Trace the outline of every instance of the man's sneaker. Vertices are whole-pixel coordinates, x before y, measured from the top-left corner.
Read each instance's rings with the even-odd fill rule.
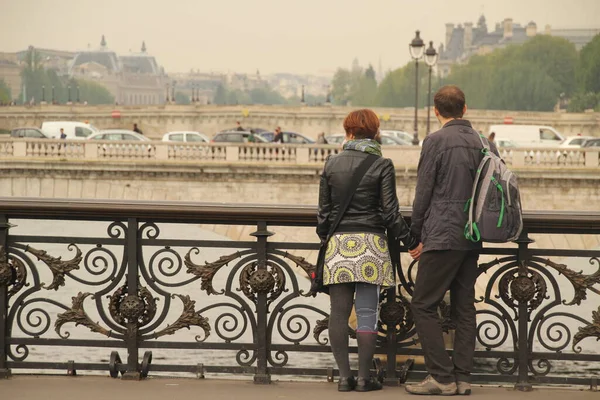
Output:
[[[443,384],[438,382],[430,375],[421,382],[422,383],[410,385],[406,385],[406,390],[408,393],[420,395],[444,395],[449,396],[457,394],[457,386],[455,382],[447,384]]]
[[[471,385],[469,382],[459,381],[457,383],[457,394],[462,395],[470,395],[471,393]]]
[[[355,378],[352,376],[353,377],[344,378],[340,378],[339,382],[338,383],[338,391],[342,392],[346,392],[353,391],[355,388],[357,383]]]

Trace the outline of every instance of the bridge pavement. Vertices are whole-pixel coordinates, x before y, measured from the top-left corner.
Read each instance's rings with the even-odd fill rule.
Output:
[[[354,393],[338,393],[335,384],[316,382],[277,382],[267,386],[256,385],[249,381],[235,380],[208,379],[204,380],[155,378],[140,382],[114,380],[107,377],[61,377],[39,376],[15,376],[8,380],[0,380],[0,400],[39,400],[133,400],[137,399],[150,400],[188,400],[198,398],[214,400],[290,400],[323,399],[332,400],[364,397],[382,399],[420,399],[406,393],[403,387],[385,387],[383,391],[364,394]],[[589,400],[599,398],[599,394],[586,390],[560,388],[541,388],[528,393],[514,391],[511,387],[485,386],[473,386],[473,397],[484,400],[497,400],[509,398],[532,400]]]

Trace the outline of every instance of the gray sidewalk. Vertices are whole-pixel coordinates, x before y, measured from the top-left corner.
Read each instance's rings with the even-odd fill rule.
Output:
[[[336,385],[331,383],[277,382],[270,385],[256,385],[249,381],[210,379],[205,380],[154,378],[139,382],[124,381],[101,377],[59,377],[37,376],[18,376],[5,380],[0,380],[0,400],[160,400],[189,400],[196,399],[219,400],[231,399],[242,400],[331,400],[355,398],[372,398],[393,400],[431,398],[422,396],[412,396],[406,393],[403,387],[385,387],[381,392],[361,393],[338,393]],[[498,400],[510,398],[532,400],[584,400],[600,399],[600,393],[571,389],[537,389],[529,393],[517,392],[507,387],[474,386],[472,398],[487,400]]]

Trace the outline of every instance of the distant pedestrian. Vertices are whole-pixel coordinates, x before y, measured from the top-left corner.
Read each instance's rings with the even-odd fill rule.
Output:
[[[280,127],[277,127],[275,131],[274,140],[273,138],[273,143],[284,143],[283,136],[283,134]]]
[[[251,143],[255,143],[256,141],[255,131],[254,130],[250,130],[250,134],[248,136],[248,142]]]
[[[495,132],[491,132],[489,136],[488,135],[488,140],[490,143],[494,143],[495,141]]]
[[[136,123],[134,123],[133,127],[133,131],[139,134],[143,135],[143,133]]]
[[[236,123],[237,125],[236,130],[239,131],[244,131],[244,128],[242,127],[240,122],[238,121]]]
[[[60,131],[60,139],[66,139],[67,137],[66,133],[65,133],[63,128],[61,128]]]
[[[318,135],[316,143],[319,144],[328,144],[328,143],[325,137],[325,133],[323,132],[322,132]]]

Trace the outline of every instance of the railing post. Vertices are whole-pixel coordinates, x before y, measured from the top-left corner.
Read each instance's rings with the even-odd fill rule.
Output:
[[[239,153],[240,147],[236,146],[228,146],[225,148],[226,156],[226,161],[229,162],[234,162],[239,161]]]
[[[588,150],[584,152],[585,158],[585,167],[588,168],[598,168],[600,165],[600,154],[598,151]]]
[[[0,215],[0,251],[5,252],[7,263],[4,265],[0,264],[0,379],[5,379],[11,377],[11,371],[7,367],[7,363],[8,345],[7,341],[8,333],[7,319],[8,305],[8,282],[3,282],[3,276],[5,277],[10,276],[10,269],[8,263],[8,253],[7,244],[9,224],[6,215]],[[0,253],[0,260],[2,260],[2,256]]]
[[[84,144],[84,158],[87,160],[93,160],[98,159],[98,144],[94,141],[85,141]]]
[[[257,336],[257,366],[256,373],[254,377],[254,383],[259,384],[271,384],[271,379],[268,367],[268,359],[269,347],[267,330],[268,318],[268,311],[267,298],[268,292],[262,291],[258,291],[257,296],[257,325],[258,329]],[[272,236],[274,233],[267,231],[267,222],[259,221],[257,227],[257,231],[251,234],[253,236],[257,238],[257,270],[267,270],[267,243],[268,237]]]
[[[155,155],[157,160],[168,160],[168,156],[169,146],[167,143],[163,143],[155,145],[156,151]]]
[[[384,383],[387,385],[399,385],[400,383],[398,378],[396,369],[397,365],[397,343],[396,326],[387,321],[386,348],[387,363]],[[386,291],[387,304],[396,304],[396,288],[391,288]]]
[[[138,292],[138,262],[137,258],[138,246],[138,220],[135,218],[129,218],[127,228],[127,275],[126,279],[127,287],[127,296],[123,301],[123,303],[127,302],[129,298],[134,302],[139,301]],[[122,375],[122,380],[141,380],[141,375],[139,365],[138,330],[137,319],[132,317],[132,320],[128,319],[126,323],[127,329],[126,338],[128,355],[127,360],[127,372]]]
[[[532,351],[529,347],[528,335],[529,321],[529,314],[528,301],[519,300],[518,310],[518,379],[514,389],[522,391],[533,391],[528,372],[529,368],[529,359]],[[519,271],[519,276],[527,276],[527,263],[531,256],[528,246],[535,241],[530,239],[526,230],[524,230],[517,241],[518,249],[517,259]]]
[[[27,142],[25,141],[17,141],[13,142],[13,156],[16,157],[26,157],[27,147]]]

